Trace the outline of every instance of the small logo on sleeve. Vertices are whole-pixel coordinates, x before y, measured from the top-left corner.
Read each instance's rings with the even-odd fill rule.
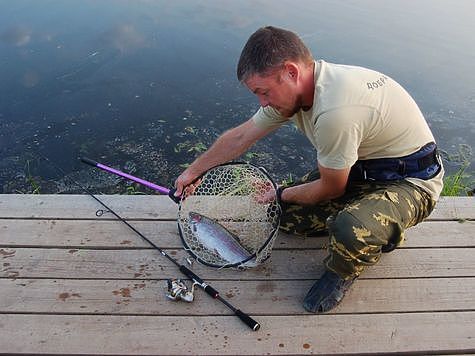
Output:
[[[378,80],[371,82],[367,82],[367,86],[369,90],[373,90],[381,87],[386,84],[389,79],[389,78],[383,75]]]

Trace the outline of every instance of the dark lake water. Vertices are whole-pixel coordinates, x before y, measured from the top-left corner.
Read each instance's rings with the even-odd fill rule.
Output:
[[[111,0],[92,1],[0,0],[0,185],[4,193],[38,190],[43,193],[76,191],[63,175],[93,186],[95,191],[112,192],[126,188],[115,178],[93,170],[78,161],[78,157],[84,155],[169,187],[186,165],[222,132],[247,119],[258,107],[257,100],[236,80],[235,69],[241,49],[250,34],[263,24],[289,28],[300,34],[315,56],[330,62],[359,65],[382,71],[396,79],[411,93],[422,109],[442,149],[453,155],[461,151],[468,157],[475,141],[475,22],[473,18],[475,2],[471,0],[391,0],[301,1],[297,0],[215,1],[131,1]],[[305,138],[289,125],[257,145],[243,158],[267,167],[276,180],[303,174],[315,166],[315,152]],[[65,171],[61,173],[47,161],[39,157],[38,152]],[[447,163],[449,172],[457,169],[458,163]]]

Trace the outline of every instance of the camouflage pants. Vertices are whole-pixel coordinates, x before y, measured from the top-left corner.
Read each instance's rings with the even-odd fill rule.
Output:
[[[329,235],[328,256],[324,261],[326,268],[335,272],[343,278],[358,276],[365,267],[377,263],[381,257],[382,249],[389,244],[399,245],[404,238],[404,230],[419,223],[431,213],[436,204],[425,191],[407,181],[385,182],[368,182],[349,182],[345,193],[342,197],[310,206],[304,206],[282,203],[281,230],[287,233],[308,236]],[[320,175],[318,171],[312,171],[297,181],[287,186],[296,185],[318,179]]]

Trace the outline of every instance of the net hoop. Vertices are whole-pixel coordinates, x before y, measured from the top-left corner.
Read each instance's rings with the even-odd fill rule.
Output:
[[[269,203],[266,209],[266,217],[271,215],[271,218],[264,223],[267,229],[265,237],[261,238],[264,242],[260,242],[258,247],[252,248],[249,252],[249,256],[237,262],[231,263],[214,262],[202,256],[210,254],[210,250],[204,253],[205,249],[193,245],[193,241],[190,237],[187,212],[191,209],[187,206],[191,196],[195,196],[194,193],[182,200],[179,204],[177,224],[180,237],[185,249],[195,260],[204,265],[215,268],[238,268],[243,269],[256,267],[269,259],[273,243],[279,230],[281,211],[279,198],[277,194],[277,186],[273,180],[264,168],[245,162],[230,162],[213,167],[198,177],[192,184],[199,182],[198,187],[200,187],[201,182],[206,180],[209,176],[222,169],[240,169],[249,170],[256,173],[259,178],[265,179],[265,184],[270,184],[275,195],[274,201]],[[207,195],[197,195],[202,197]]]

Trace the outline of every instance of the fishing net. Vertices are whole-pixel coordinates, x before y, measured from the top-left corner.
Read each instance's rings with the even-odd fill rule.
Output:
[[[218,166],[208,171],[193,184],[187,187],[184,192],[184,198],[180,203],[178,217],[179,232],[186,250],[200,262],[206,265],[219,268],[224,267],[237,267],[248,268],[257,266],[269,258],[274,241],[277,235],[281,212],[276,193],[277,186],[263,169],[247,163],[230,163]]]

